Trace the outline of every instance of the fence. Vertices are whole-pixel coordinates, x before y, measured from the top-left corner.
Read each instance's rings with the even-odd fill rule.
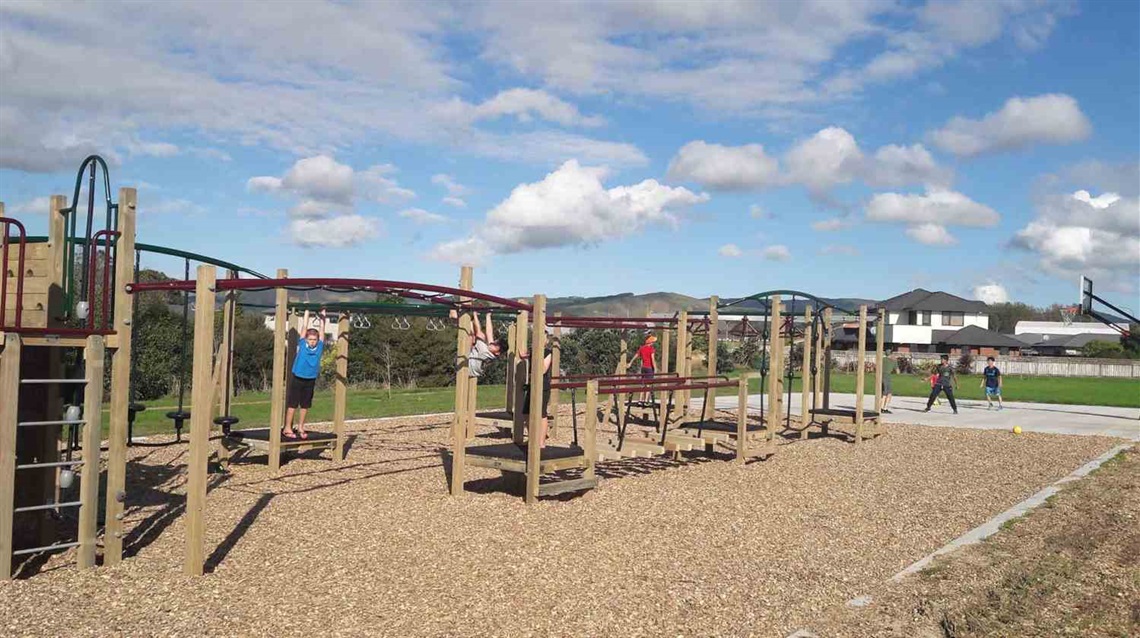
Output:
[[[1127,378],[1140,379],[1140,360],[1114,359],[1097,359],[1073,357],[1008,357],[998,356],[995,361],[1004,374],[1034,376]],[[833,361],[839,364],[855,361],[856,356],[854,351],[833,351]],[[927,360],[937,360],[941,355],[934,353],[910,353],[902,356],[908,357],[915,363]],[[980,374],[986,363],[985,357],[975,355],[973,363],[973,373]],[[951,363],[957,365],[958,357],[951,355]]]

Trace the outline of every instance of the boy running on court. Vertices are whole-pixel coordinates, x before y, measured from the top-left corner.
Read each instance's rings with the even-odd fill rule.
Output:
[[[929,379],[929,383],[932,393],[938,385],[938,373],[936,369],[931,375]],[[942,405],[942,401],[940,397],[935,399],[936,405],[940,406]]]
[[[987,357],[987,364],[983,372],[983,380],[981,385],[985,390],[988,410],[993,408],[993,399],[996,398],[998,402],[998,411],[1004,408],[1001,397],[1002,377],[1001,371],[996,366],[994,357]]]
[[[320,371],[320,364],[324,349],[324,336],[327,318],[326,312],[323,308],[320,312],[320,327],[307,329],[303,340],[299,342],[295,359],[291,371],[291,375],[287,390],[287,408],[282,435],[285,439],[308,438],[305,426],[306,415],[312,404],[316,381]],[[292,426],[295,410],[299,410],[299,421],[296,434]]]
[[[924,412],[929,412],[932,404],[938,396],[940,392],[944,392],[953,410],[953,414],[959,414],[954,396],[954,389],[958,384],[954,369],[949,360],[949,355],[943,354],[939,365],[936,370],[937,376],[937,382],[934,386],[928,399],[928,402]]]

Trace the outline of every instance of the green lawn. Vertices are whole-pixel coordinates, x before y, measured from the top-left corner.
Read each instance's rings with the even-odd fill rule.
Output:
[[[1040,377],[1009,377],[1004,381],[1003,396],[1006,400],[1045,403],[1140,407],[1140,379],[1124,379]],[[348,390],[347,411],[348,419],[450,412],[454,408],[454,392],[453,388],[428,388],[411,390],[393,390],[389,399],[386,390]],[[173,432],[172,422],[164,414],[176,408],[176,399],[164,398],[146,403],[148,410],[137,415],[134,430],[136,435]],[[269,393],[243,393],[234,400],[232,413],[241,419],[240,427],[258,427],[267,424],[269,412]],[[928,378],[909,375],[894,375],[893,388],[896,396],[927,396],[929,392]],[[332,391],[323,391],[316,394],[309,421],[327,421],[332,419],[333,406]],[[500,385],[480,386],[479,409],[503,407],[504,387]],[[962,376],[957,396],[966,399],[984,399],[979,376]],[[855,374],[833,373],[832,392],[854,393]],[[873,394],[875,375],[866,375],[867,394]],[[750,393],[759,393],[759,379],[754,379],[750,385]],[[720,388],[719,395],[733,395],[736,391],[732,388]],[[793,384],[793,392],[799,392],[801,383],[797,379]],[[563,402],[570,403],[570,393],[562,392]],[[109,418],[104,410],[104,432]],[[579,392],[579,401],[585,400]]]

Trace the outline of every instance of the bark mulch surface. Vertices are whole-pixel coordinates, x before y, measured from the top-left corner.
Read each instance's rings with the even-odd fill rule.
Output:
[[[1010,524],[986,541],[937,560],[931,567],[899,583],[882,584],[872,595],[873,604],[854,610],[840,605],[809,627],[818,637],[852,637],[947,638],[1029,636],[1052,637],[1140,637],[1140,451],[1135,446],[1114,458],[1088,477],[1065,488],[1042,506]]]
[[[27,578],[0,584],[0,634],[14,636],[164,635],[345,636],[782,636],[819,619],[833,605],[866,593],[902,568],[1119,443],[1111,439],[892,425],[888,435],[857,446],[831,437],[789,442],[771,459],[741,465],[695,453],[680,459],[630,459],[600,464],[601,487],[582,496],[546,500],[532,507],[502,491],[497,472],[469,469],[465,497],[448,497],[442,452],[449,436],[448,417],[431,416],[350,424],[351,448],[342,466],[311,452],[287,462],[278,478],[270,475],[261,456],[236,464],[230,474],[211,477],[206,519],[208,576],[182,577],[186,445],[130,449],[127,560],[117,566],[78,572],[69,553],[53,557]],[[479,436],[492,443],[496,434],[483,429]]]

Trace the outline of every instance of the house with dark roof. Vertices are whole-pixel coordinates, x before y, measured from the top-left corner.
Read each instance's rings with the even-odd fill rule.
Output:
[[[887,313],[887,328],[885,339],[889,349],[898,352],[916,352],[960,354],[968,353],[981,356],[1018,355],[1025,344],[1021,341],[989,330],[988,306],[984,302],[966,299],[940,291],[930,291],[919,288],[883,301],[880,305]]]

